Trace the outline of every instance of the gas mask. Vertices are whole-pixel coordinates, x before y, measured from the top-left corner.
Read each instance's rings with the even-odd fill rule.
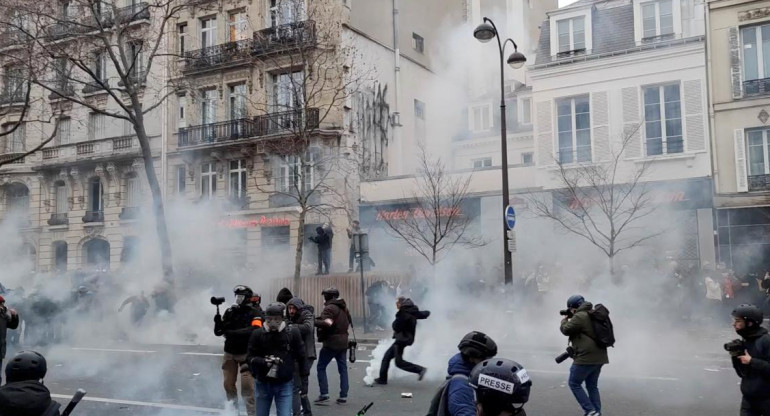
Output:
[[[286,326],[286,324],[282,317],[274,316],[267,316],[263,325],[266,331],[271,332],[280,332],[284,330]]]
[[[235,302],[237,305],[241,305],[245,300],[245,295],[236,295],[235,298]]]

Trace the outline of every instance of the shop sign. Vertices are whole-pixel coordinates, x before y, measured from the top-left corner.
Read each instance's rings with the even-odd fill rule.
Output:
[[[222,219],[216,224],[221,227],[233,229],[242,228],[270,227],[289,226],[290,224],[290,219],[286,218],[269,218],[265,216],[262,216],[258,219]]]

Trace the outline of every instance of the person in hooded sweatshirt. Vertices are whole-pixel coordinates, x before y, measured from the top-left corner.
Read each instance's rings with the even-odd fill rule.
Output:
[[[763,320],[763,313],[758,307],[748,304],[742,304],[733,310],[732,314],[733,322],[733,327],[738,335],[741,336],[744,349],[742,356],[732,356],[732,363],[737,375],[741,378],[740,389],[743,396],[740,409],[740,416],[770,416],[770,336],[765,328],[760,327]]]
[[[348,349],[349,338],[348,329],[351,323],[351,318],[344,299],[340,299],[340,292],[334,287],[329,287],[322,292],[325,302],[321,316],[315,319],[315,325],[318,330],[318,339],[323,345],[318,357],[317,372],[320,394],[314,402],[315,404],[324,405],[328,404],[330,399],[328,381],[326,369],[333,358],[336,362],[340,377],[340,395],[336,402],[341,405],[346,404],[349,390],[349,383],[346,353]]]
[[[40,416],[46,414],[58,414],[59,403],[52,401],[50,392],[42,381],[47,371],[46,359],[39,353],[32,351],[20,351],[8,362],[5,371],[7,383],[0,388],[0,416]]]
[[[387,384],[388,372],[391,360],[395,359],[395,363],[398,368],[418,375],[421,381],[426,373],[426,368],[404,360],[403,355],[404,350],[407,346],[411,346],[415,342],[417,319],[427,319],[430,315],[430,311],[420,311],[418,307],[409,298],[399,297],[396,302],[396,306],[398,310],[396,317],[392,325],[394,333],[393,337],[395,340],[393,344],[386,352],[382,360],[379,378],[375,379],[375,383],[383,385]]]
[[[294,296],[290,290],[289,288],[283,287],[279,292],[276,298],[276,301],[283,304],[288,306],[288,303]]]
[[[296,366],[294,377],[293,416],[311,416],[312,412],[307,394],[309,383],[309,371],[316,358],[316,354],[314,328],[314,310],[313,306],[305,304],[302,299],[295,297],[288,301],[287,308],[288,322],[299,329],[303,339],[305,347],[308,374],[301,374],[299,370],[299,365]]]
[[[452,416],[476,416],[476,406],[473,388],[471,387],[469,378],[472,371],[476,365],[497,355],[497,345],[492,339],[482,332],[474,331],[465,335],[458,345],[459,352],[449,360],[448,369],[449,382],[447,386],[447,396],[448,400],[447,407],[448,414]]]

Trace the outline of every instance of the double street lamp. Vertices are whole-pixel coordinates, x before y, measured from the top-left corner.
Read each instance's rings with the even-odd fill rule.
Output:
[[[498,43],[500,60],[500,76],[501,98],[500,108],[501,132],[502,174],[502,181],[503,217],[509,201],[508,166],[506,112],[504,80],[504,51],[509,41],[512,45],[514,50],[505,61],[510,66],[515,69],[522,68],[526,62],[526,58],[523,53],[518,52],[516,43],[509,38],[502,42],[499,33],[493,21],[485,17],[482,22],[474,31],[474,37],[483,43],[489,42],[495,37]],[[512,257],[508,245],[508,231],[504,220],[503,223],[503,249],[504,253],[505,284],[511,284],[513,279],[512,266]]]

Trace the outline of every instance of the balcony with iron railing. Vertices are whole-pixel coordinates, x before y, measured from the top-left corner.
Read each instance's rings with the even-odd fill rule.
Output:
[[[305,108],[304,111],[296,110],[270,113],[254,117],[194,126],[183,128],[178,131],[178,147],[185,147],[224,142],[275,135],[289,135],[319,128],[319,116],[320,112],[318,108]]]
[[[40,162],[41,167],[46,167],[64,165],[80,161],[87,161],[120,157],[136,157],[141,155],[139,142],[136,136],[131,135],[99,139],[77,143],[73,143],[65,144],[53,147],[47,147],[42,150],[42,159]]]
[[[74,86],[70,83],[65,80],[63,81],[56,81],[56,83],[50,87],[53,91],[48,95],[49,100],[57,100],[72,96],[75,94],[75,90]]]
[[[250,59],[252,50],[253,39],[246,39],[235,41],[185,52],[182,71],[186,73],[207,71],[240,64]]]
[[[82,221],[85,223],[91,223],[104,222],[104,212],[101,210],[88,210],[90,211],[86,211],[86,213],[84,217],[82,217]]]
[[[101,29],[111,29],[116,23],[125,24],[150,19],[150,9],[148,3],[143,2],[112,10],[94,11],[86,11],[85,15],[81,17],[70,16],[60,17],[58,22],[49,26],[46,30],[48,38],[55,41],[69,37],[81,35],[93,32],[97,32]]]
[[[7,87],[0,95],[0,105],[24,104],[26,98],[26,88],[21,88]]]
[[[82,91],[83,94],[94,94],[102,92],[106,92],[105,87],[95,82],[93,83],[86,83]],[[102,81],[105,86],[109,87],[109,80],[104,80]]]
[[[765,174],[761,175],[748,175],[748,189],[750,192],[765,191],[770,191],[770,174]]]
[[[770,78],[761,79],[749,80],[743,82],[743,92],[745,96],[754,96],[765,95],[770,93]]]
[[[314,46],[316,43],[316,37],[315,22],[311,20],[305,20],[271,27],[258,31],[254,33],[253,54],[258,56],[289,51],[304,47]]]
[[[49,218],[47,222],[50,226],[65,225],[69,224],[68,213],[52,213],[50,218]]]
[[[150,19],[150,9],[148,3],[144,2],[141,2],[124,7],[115,9],[115,20],[119,22],[131,22]]]
[[[28,35],[21,30],[14,28],[12,28],[7,30],[0,34],[0,48],[3,48],[11,46],[20,44],[26,41],[32,39]]]

